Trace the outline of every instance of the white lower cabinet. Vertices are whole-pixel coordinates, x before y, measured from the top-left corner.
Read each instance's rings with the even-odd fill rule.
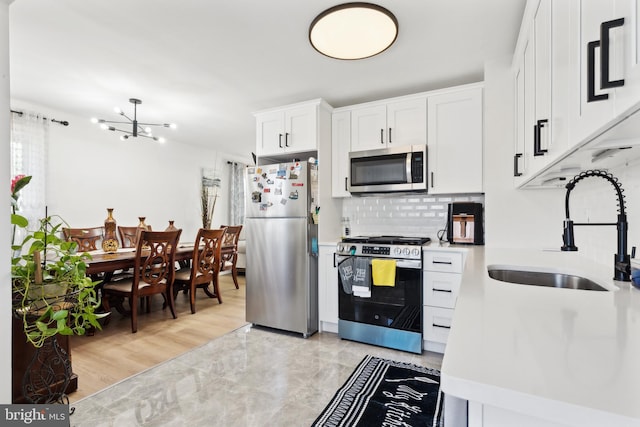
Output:
[[[338,270],[335,261],[335,251],[337,243],[332,243],[328,244],[319,244],[318,283],[319,332],[329,332],[338,333]]]
[[[443,250],[431,249],[423,251],[423,348],[428,351],[444,353],[453,318],[455,305],[460,287],[464,262],[464,252],[449,249]]]

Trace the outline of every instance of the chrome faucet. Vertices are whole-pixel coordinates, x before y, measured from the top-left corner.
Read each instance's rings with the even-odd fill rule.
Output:
[[[625,203],[622,186],[613,175],[603,170],[587,170],[574,177],[566,186],[565,206],[566,218],[564,221],[563,244],[561,251],[576,251],[579,249],[575,246],[573,226],[606,226],[615,225],[617,228],[617,252],[614,257],[614,280],[623,281],[630,281],[630,256],[627,252],[627,243],[628,225],[625,210]],[[618,200],[618,214],[616,223],[575,223],[570,219],[569,206],[569,202],[570,194],[577,182],[589,177],[599,177],[604,179],[611,183],[616,192]]]

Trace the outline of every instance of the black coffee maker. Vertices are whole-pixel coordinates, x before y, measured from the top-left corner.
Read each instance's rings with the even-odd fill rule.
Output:
[[[481,203],[467,202],[457,202],[448,204],[447,237],[448,243],[463,244],[484,245],[483,218],[483,206]]]

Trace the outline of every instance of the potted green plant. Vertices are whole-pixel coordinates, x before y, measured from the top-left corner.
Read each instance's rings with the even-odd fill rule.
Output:
[[[95,287],[98,283],[92,281],[86,274],[86,261],[92,257],[86,253],[78,254],[76,242],[67,242],[60,238],[60,229],[65,223],[58,217],[47,216],[40,220],[37,229],[29,231],[28,219],[18,213],[19,192],[28,185],[33,177],[24,175],[18,175],[11,181],[12,265],[12,300],[14,314],[22,320],[23,328],[27,341],[37,348],[41,347],[47,339],[59,334],[66,335],[83,335],[89,326],[101,329],[98,319],[106,315],[95,313],[100,304]],[[15,243],[17,227],[24,230],[25,235],[20,243]]]
[[[84,335],[89,327],[101,329],[98,319],[107,315],[95,312],[101,304],[95,287],[98,284],[86,275],[87,261],[91,259],[90,253],[77,253],[77,243],[65,241],[60,236],[61,226],[69,226],[57,216],[48,216],[40,220],[37,229],[29,231],[20,243],[12,245],[13,254],[12,261],[13,308],[15,315],[21,318],[26,339],[37,348],[42,346],[46,340],[58,334],[67,335]],[[17,214],[12,214],[12,222],[15,226],[26,229],[26,219]]]

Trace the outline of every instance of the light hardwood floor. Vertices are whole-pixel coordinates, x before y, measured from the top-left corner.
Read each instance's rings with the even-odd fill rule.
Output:
[[[71,342],[72,364],[73,370],[78,376],[79,387],[77,391],[69,395],[70,402],[74,402],[162,362],[175,357],[246,324],[245,317],[245,280],[243,276],[239,277],[240,289],[235,289],[231,275],[220,275],[220,291],[223,303],[219,305],[217,299],[209,299],[201,289],[196,292],[196,314],[191,314],[188,295],[179,292],[176,302],[177,319],[173,319],[169,309],[162,310],[162,296],[156,295],[152,300],[151,314],[141,313],[138,318],[138,333],[131,334],[129,317],[125,317],[113,310],[109,324],[93,336],[73,336]]]

